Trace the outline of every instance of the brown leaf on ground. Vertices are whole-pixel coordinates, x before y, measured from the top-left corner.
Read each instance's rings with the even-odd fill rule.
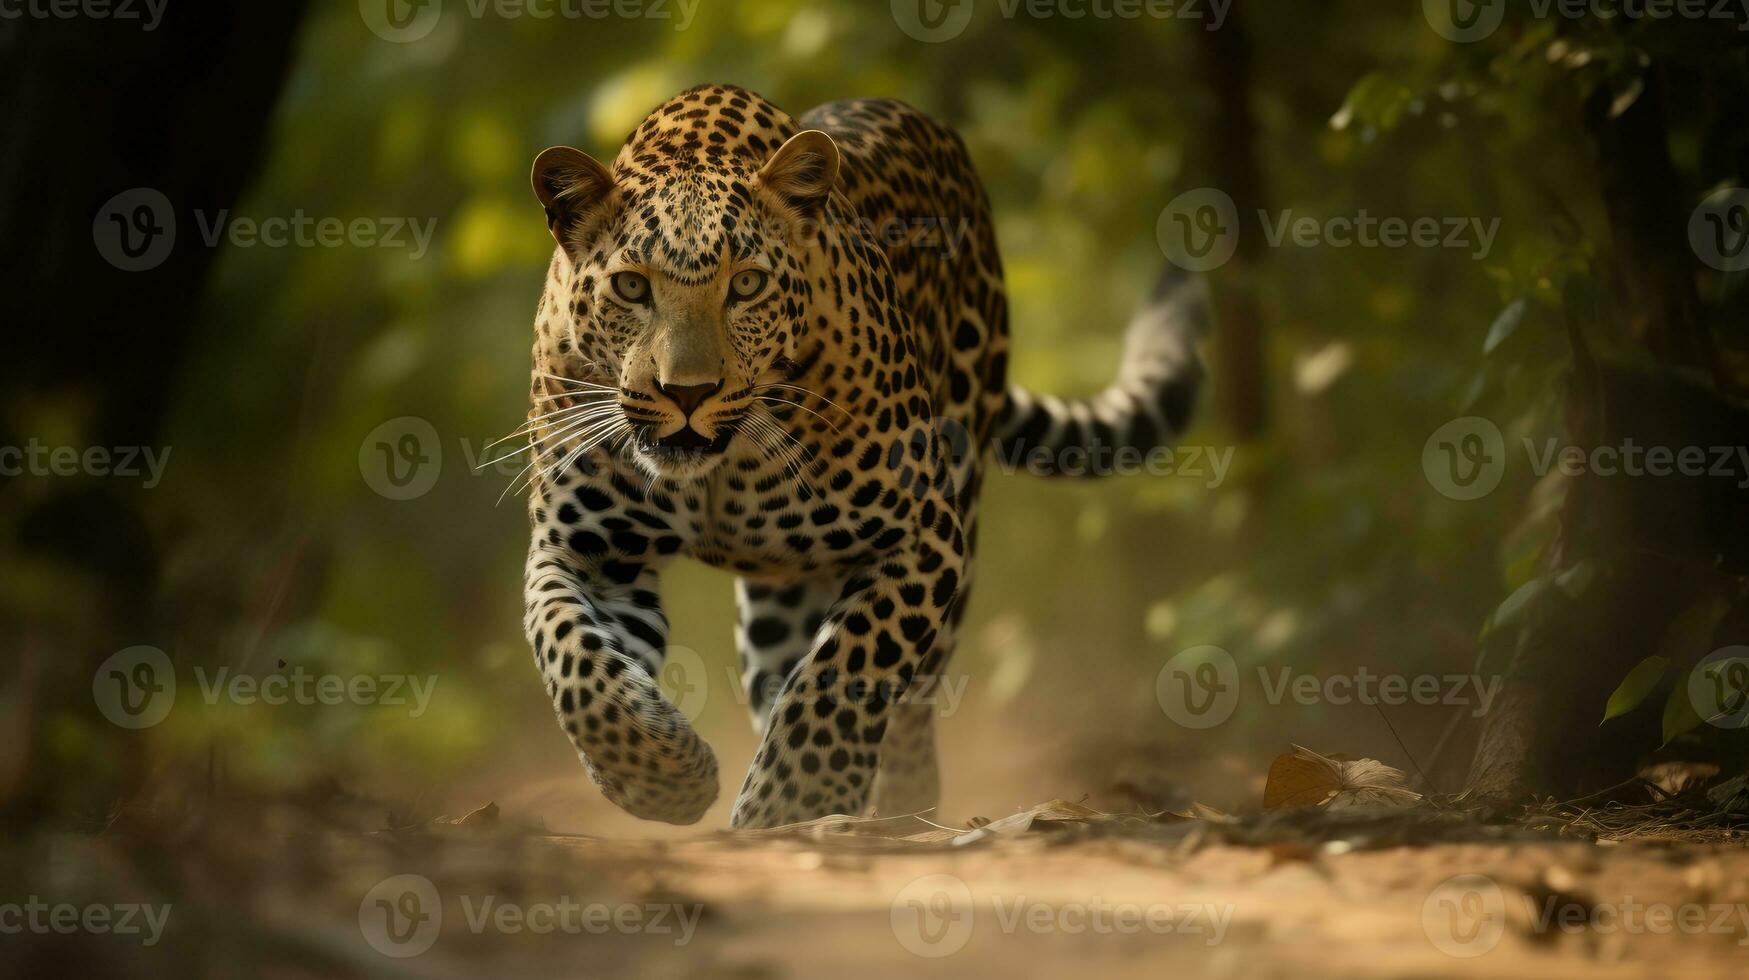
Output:
[[[459,827],[474,828],[482,828],[494,826],[498,823],[500,812],[499,808],[495,802],[491,802],[460,817],[452,819],[444,819],[440,818],[439,822]]]
[[[1713,763],[1682,761],[1668,761],[1647,765],[1637,775],[1669,794],[1676,795],[1690,788],[1697,788],[1716,777],[1720,771],[1720,767]]]
[[[1407,787],[1405,773],[1373,759],[1338,760],[1294,744],[1292,752],[1277,757],[1270,767],[1264,794],[1264,805],[1267,810],[1295,806],[1408,806],[1420,801],[1421,795]]]

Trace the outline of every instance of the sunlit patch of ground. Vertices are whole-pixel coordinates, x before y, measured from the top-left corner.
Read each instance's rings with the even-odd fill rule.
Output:
[[[163,940],[150,948],[120,936],[10,934],[14,967],[100,966],[113,976],[276,964],[287,975],[804,977],[977,976],[1401,976],[1602,977],[1738,975],[1749,963],[1749,853],[1728,833],[1721,843],[1599,845],[1435,816],[1285,812],[1239,821],[1104,816],[1061,802],[983,829],[857,824],[774,834],[697,833],[675,840],[621,840],[539,833],[505,810],[479,812],[457,823],[373,833],[323,831],[255,836],[215,827],[183,829],[178,843],[121,834],[45,846],[36,880],[86,893],[173,902]],[[115,859],[121,850],[152,856],[131,869]]]

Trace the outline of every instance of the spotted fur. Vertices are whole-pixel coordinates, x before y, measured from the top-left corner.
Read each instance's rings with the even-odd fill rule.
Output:
[[[984,460],[998,430],[1015,446],[1155,445],[1183,426],[1197,372],[1182,314],[1195,306],[1191,284],[1178,283],[1131,329],[1130,354],[1115,386],[1086,402],[1045,399],[1006,387],[1008,328],[1002,270],[985,193],[957,134],[896,100],[862,100],[825,105],[797,121],[757,95],[732,86],[694,88],[661,105],[631,135],[610,168],[568,147],[542,152],[532,177],[557,245],[536,319],[529,424],[532,451],[526,631],[560,722],[602,792],[633,815],[677,823],[696,822],[718,794],[715,756],[654,683],[668,636],[658,585],[662,565],[681,555],[736,573],[742,674],[762,741],[732,809],[735,827],[765,827],[838,812],[914,812],[934,805],[938,785],[931,709],[905,694],[949,659],[970,585]],[[957,249],[946,248],[943,229],[964,230]]]

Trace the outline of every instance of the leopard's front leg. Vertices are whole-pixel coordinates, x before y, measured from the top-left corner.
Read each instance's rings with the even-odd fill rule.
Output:
[[[789,677],[771,712],[769,725],[734,807],[732,825],[738,828],[770,827],[835,813],[858,814],[864,810],[879,765],[880,747],[889,714],[914,678],[933,669],[927,661],[957,595],[965,560],[965,541],[956,511],[933,496],[912,511],[916,519],[907,538],[854,572],[816,634],[809,655]]]
[[[537,531],[527,564],[525,628],[559,720],[595,783],[609,799],[634,816],[678,824],[696,823],[715,800],[718,792],[717,765],[713,753],[654,682],[666,641],[667,622],[657,598],[657,574],[652,567],[620,561],[602,562],[550,543]]]

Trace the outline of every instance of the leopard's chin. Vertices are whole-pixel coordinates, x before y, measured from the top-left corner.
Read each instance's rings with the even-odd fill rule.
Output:
[[[696,480],[706,475],[722,463],[723,457],[722,453],[710,454],[695,450],[658,448],[650,450],[640,449],[635,455],[641,467],[654,477],[682,481]]]

